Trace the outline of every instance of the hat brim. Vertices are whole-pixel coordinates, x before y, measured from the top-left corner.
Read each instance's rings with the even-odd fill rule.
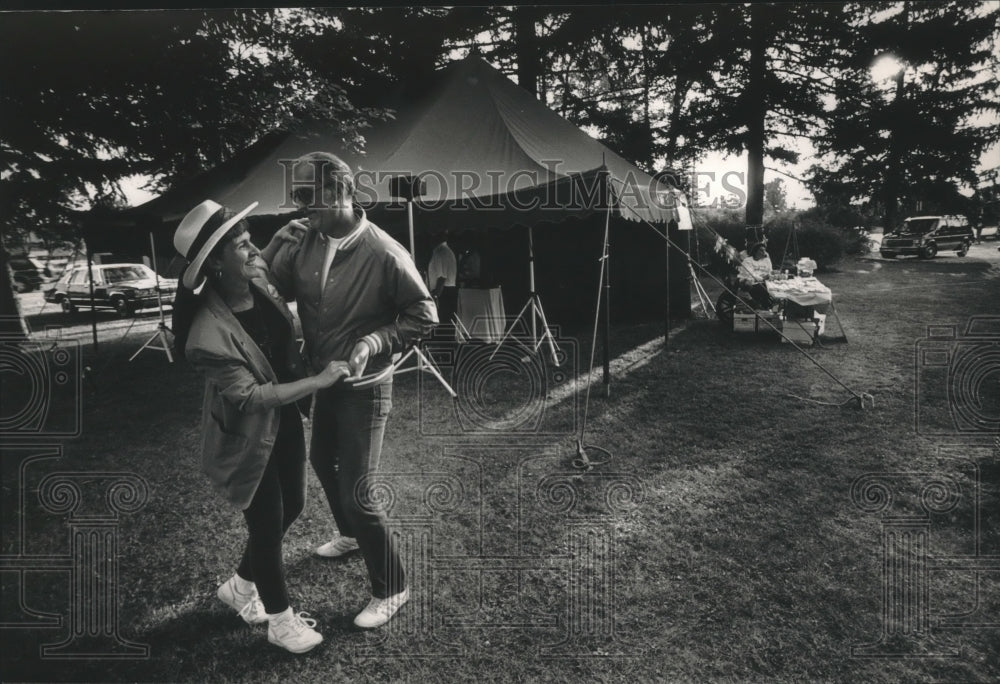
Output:
[[[184,272],[182,278],[182,284],[193,291],[201,285],[201,270],[207,257],[230,228],[249,214],[260,203],[256,201],[226,221],[216,229],[192,260]]]

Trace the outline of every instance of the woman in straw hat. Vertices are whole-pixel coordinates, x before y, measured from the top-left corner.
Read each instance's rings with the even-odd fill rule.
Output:
[[[236,573],[218,588],[218,597],[251,625],[268,621],[268,641],[295,653],[307,652],[322,641],[313,620],[291,609],[285,585],[282,558],[282,537],[304,508],[306,455],[303,429],[296,402],[307,405],[314,391],[331,386],[350,372],[346,363],[333,361],[319,373],[308,378],[294,338],[291,313],[273,287],[266,281],[244,219],[256,203],[235,214],[209,199],[185,215],[174,236],[174,247],[189,261],[175,305],[174,322],[178,351],[207,376],[202,411],[203,467],[213,484],[226,500],[243,511],[250,536]]]

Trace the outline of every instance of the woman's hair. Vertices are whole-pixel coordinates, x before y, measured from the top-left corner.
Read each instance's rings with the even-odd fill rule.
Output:
[[[179,282],[173,303],[171,327],[174,335],[174,348],[175,354],[180,361],[185,359],[185,347],[195,315],[202,305],[204,289],[197,294]]]
[[[184,359],[184,350],[195,315],[202,305],[204,300],[204,287],[196,294],[192,289],[185,287],[182,283],[178,283],[178,287],[173,304],[171,328],[174,334],[174,349],[176,356],[180,359]],[[248,222],[244,219],[233,225],[223,236],[213,248],[209,254],[209,258],[216,258],[220,257],[227,244],[237,238],[250,228]],[[207,270],[208,258],[203,262],[202,274],[207,276]]]

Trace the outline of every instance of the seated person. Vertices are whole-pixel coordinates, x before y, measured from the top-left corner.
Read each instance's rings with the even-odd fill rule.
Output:
[[[767,291],[765,281],[770,278],[773,266],[770,258],[763,243],[756,243],[748,250],[749,258],[744,259],[739,266],[738,279],[740,283],[748,292],[759,308],[771,308],[773,302]]]

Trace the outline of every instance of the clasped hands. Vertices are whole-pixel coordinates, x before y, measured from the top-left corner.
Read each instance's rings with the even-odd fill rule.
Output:
[[[349,377],[354,380],[360,379],[364,371],[372,351],[371,347],[363,340],[359,340],[354,346],[350,355],[348,361],[331,361],[320,374],[325,387],[331,386],[344,377]],[[272,240],[275,241],[294,244],[300,242],[305,232],[308,228],[304,223],[298,220],[292,220],[276,232]]]
[[[317,375],[323,388],[330,387],[342,379],[348,377],[354,380],[360,379],[364,371],[371,354],[371,348],[364,340],[360,340],[355,344],[348,361],[332,361]]]

